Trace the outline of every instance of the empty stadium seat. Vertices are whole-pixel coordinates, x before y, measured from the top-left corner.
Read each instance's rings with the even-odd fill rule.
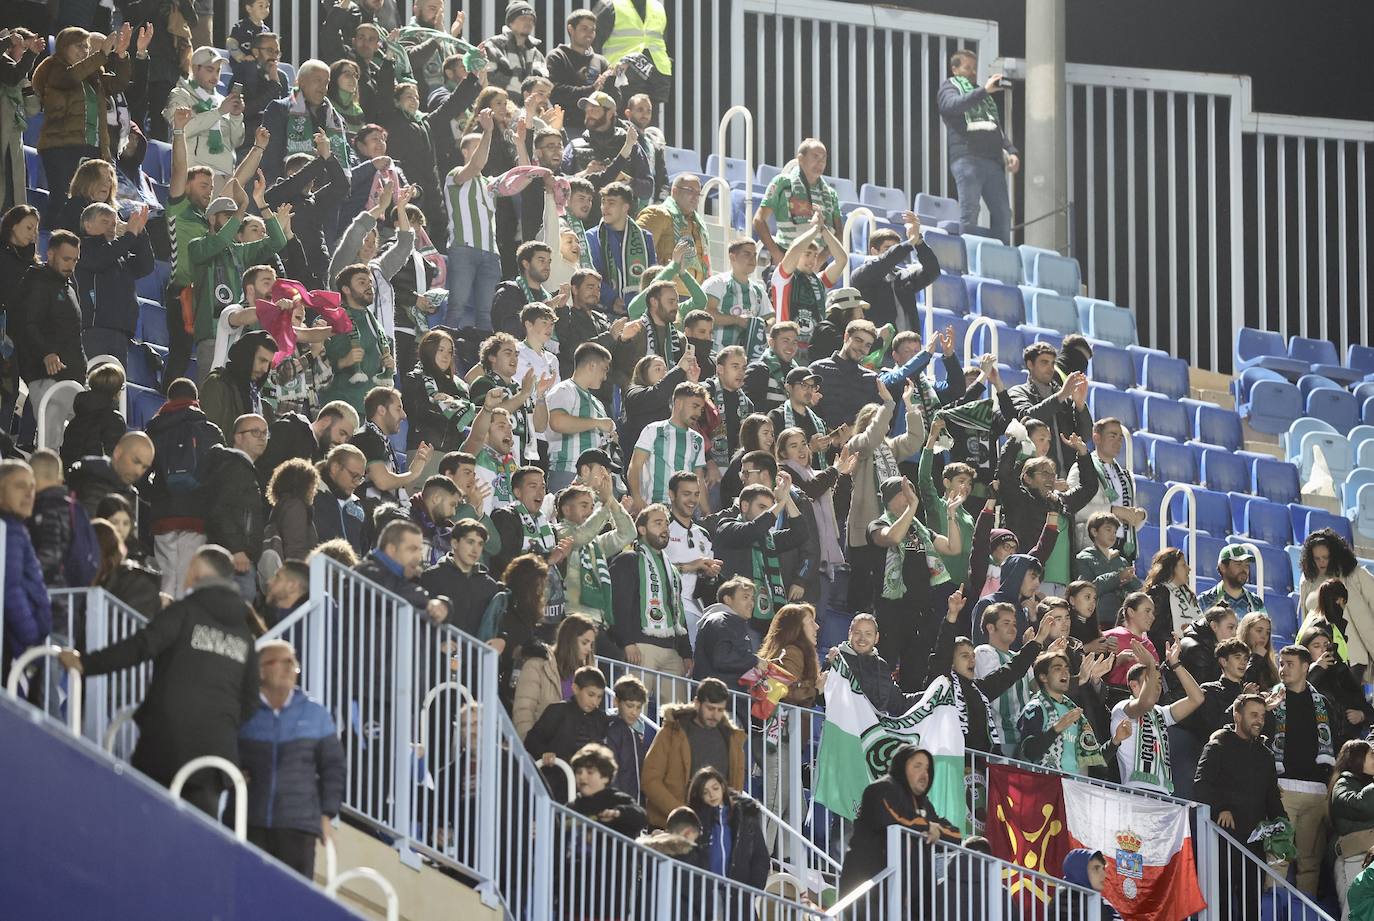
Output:
[[[1101,419],[1110,417],[1118,419],[1128,430],[1134,432],[1140,428],[1139,415],[1136,402],[1130,394],[1108,386],[1089,386],[1089,408],[1094,419]]]
[[[1284,449],[1286,457],[1290,460],[1295,460],[1299,456],[1301,437],[1310,431],[1318,431],[1336,433],[1335,428],[1323,420],[1304,417],[1295,420],[1285,432],[1281,434],[1280,442]]]
[[[765,187],[771,183],[772,179],[782,172],[781,168],[773,165],[764,163],[758,166],[755,173],[755,183]]]
[[[1226,493],[1195,486],[1189,480],[1185,485],[1191,486],[1196,508],[1196,526],[1214,537],[1223,538],[1232,531],[1232,515],[1230,502]],[[1176,494],[1170,504],[1170,521],[1176,523],[1187,523],[1187,499],[1183,494]],[[1165,483],[1166,488],[1174,486],[1174,482]]]
[[[1163,477],[1154,477],[1153,455],[1156,445],[1162,443],[1173,444],[1172,440],[1143,431],[1133,432],[1134,450],[1132,469],[1133,473],[1149,476],[1162,481]]]
[[[1288,354],[1290,358],[1308,363],[1311,367],[1312,372],[1329,378],[1339,383],[1348,384],[1354,383],[1362,379],[1364,375],[1360,372],[1342,366],[1334,343],[1328,340],[1295,336],[1290,339],[1288,346]]]
[[[1137,380],[1142,382],[1144,378],[1144,362],[1146,357],[1152,355],[1162,358],[1172,357],[1168,352],[1135,344],[1127,345],[1126,349],[1131,355],[1136,368]]]
[[[1305,399],[1317,390],[1322,389],[1343,390],[1340,384],[1322,375],[1311,373],[1300,376],[1297,384]]]
[[[1350,520],[1342,515],[1334,514],[1324,509],[1307,506],[1297,503],[1288,505],[1294,533],[1294,543],[1302,544],[1312,532],[1324,529],[1333,530],[1350,544],[1354,543],[1353,529]]]
[[[1167,437],[1182,441],[1188,441],[1193,435],[1193,423],[1192,414],[1188,406],[1178,401],[1163,397],[1150,395],[1146,397],[1142,423],[1143,428],[1153,434]],[[1196,482],[1195,478],[1187,482]]]
[[[864,183],[859,190],[859,201],[882,214],[889,215],[895,213],[899,214],[908,210],[905,192],[900,189],[881,186],[870,183]]]
[[[1361,422],[1365,424],[1374,424],[1374,395],[1363,401],[1361,405],[1361,415],[1360,413]]]
[[[1352,387],[1352,392],[1358,401],[1363,405],[1365,401],[1374,396],[1374,380],[1366,380]]]
[[[693,149],[668,146],[664,148],[665,165],[671,178],[683,173],[703,174],[699,153]]]
[[[992,318],[1009,326],[1016,326],[1024,323],[1026,319],[1020,288],[977,276],[965,276],[965,285],[969,292],[969,301],[975,313]]]
[[[1135,505],[1146,510],[1148,514],[1147,520],[1158,523],[1160,507],[1167,488],[1164,484],[1143,476],[1133,475]]]
[[[1353,343],[1348,348],[1345,365],[1352,370],[1359,371],[1363,378],[1374,374],[1374,347]]]
[[[1248,395],[1248,400],[1237,407],[1240,414],[1255,430],[1269,434],[1280,434],[1287,431],[1292,422],[1302,416],[1303,406],[1301,393],[1296,386],[1282,381],[1262,380],[1255,383]]]
[[[1321,431],[1309,431],[1301,438],[1299,452],[1300,483],[1306,484],[1312,476],[1314,460],[1314,450],[1320,447],[1333,480],[1337,482],[1342,482],[1352,466],[1348,443],[1341,434]]]
[[[1243,520],[1232,522],[1238,534],[1281,548],[1292,542],[1293,530],[1288,506],[1259,498],[1251,498],[1243,507]]]
[[[1266,591],[1263,596],[1266,611],[1270,618],[1273,632],[1287,636],[1296,636],[1300,625],[1297,608],[1294,600],[1285,593]]]
[[[1208,489],[1223,492],[1238,492],[1251,490],[1250,464],[1242,457],[1238,456],[1230,450],[1220,448],[1204,447],[1201,454],[1200,471],[1202,484]]]
[[[1144,525],[1137,529],[1137,555],[1135,568],[1137,576],[1143,580],[1148,573],[1150,563],[1160,547],[1160,533],[1158,525]],[[1154,514],[1153,508],[1150,514]],[[1159,508],[1156,504],[1155,509]]]
[[[1267,544],[1255,544],[1263,560],[1265,586],[1264,590],[1286,595],[1293,590],[1295,584],[1293,570],[1286,547],[1274,547]],[[1232,537],[1227,541],[1234,543],[1244,542],[1244,538]]]
[[[30,187],[26,189],[26,202],[38,210],[41,214],[46,212],[49,198],[47,190]],[[40,248],[38,252],[43,252],[45,248]]]
[[[1058,294],[1071,297],[1079,294],[1081,289],[1081,277],[1079,264],[1076,259],[1065,257],[1053,251],[1021,244],[1019,248],[1022,259],[1025,284],[1054,291]]]
[[[1110,346],[1094,347],[1094,354],[1089,363],[1088,376],[1096,382],[1125,390],[1134,386],[1136,379],[1134,365],[1129,354],[1123,349]]]
[[[998,363],[1014,366],[1022,363],[1022,353],[1026,344],[1025,334],[1013,327],[998,326],[997,331],[997,345],[996,354]],[[986,326],[980,326],[973,334],[973,353],[980,355],[991,351],[990,335]]]
[[[1195,415],[1194,440],[1200,443],[1217,446],[1233,451],[1241,449],[1244,443],[1243,429],[1240,417],[1236,412],[1213,405],[1206,404],[1197,406]]]
[[[968,258],[965,246],[960,237],[937,229],[923,228],[922,236],[937,258],[942,270],[958,274],[966,274],[968,270]]]
[[[148,423],[165,401],[163,395],[154,389],[130,383],[126,387],[128,415],[128,424],[131,429],[145,429]]]
[[[1363,539],[1362,543],[1369,543],[1374,542],[1374,484],[1366,484],[1358,489],[1354,509],[1354,529]]]
[[[931,286],[921,293],[922,302],[929,306],[951,311],[960,316],[967,316],[970,312],[967,292],[961,276],[951,273],[942,271]]]
[[[1252,367],[1245,370],[1233,379],[1229,388],[1234,397],[1237,406],[1248,402],[1251,391],[1256,383],[1262,380],[1266,380],[1287,383],[1288,379],[1276,372],[1257,367]]]
[[[1026,335],[1028,342],[1044,342],[1055,348],[1056,352],[1060,351],[1062,347],[1064,336],[1055,330],[1042,328],[1028,324],[1022,324],[1018,326]]]
[[[827,175],[823,175],[823,179],[831,185],[837,194],[838,199],[842,202],[859,202],[859,195],[857,187],[852,179]]]
[[[1296,464],[1270,457],[1256,457],[1251,466],[1251,483],[1247,489],[1256,495],[1275,502],[1286,503],[1297,501],[1301,494],[1301,484],[1299,471]]]
[[[1312,391],[1306,398],[1306,410],[1309,416],[1328,422],[1340,433],[1347,433],[1359,423],[1359,408],[1353,395],[1343,389],[1320,388]]]
[[[1072,297],[1067,297],[1045,289],[1023,286],[1021,290],[1029,321],[1039,327],[1055,330],[1062,335],[1079,332],[1077,307]]]
[[[1196,536],[1196,556],[1194,557],[1188,553],[1188,530],[1184,527],[1171,525],[1167,532],[1168,546],[1175,548],[1182,549],[1194,571],[1198,573],[1215,573],[1218,558],[1226,543],[1223,539],[1198,532]]]
[[[1234,366],[1239,371],[1252,367],[1261,367],[1294,379],[1310,371],[1310,364],[1289,357],[1282,334],[1244,327],[1237,334],[1234,353]]]
[[[993,238],[964,233],[962,237],[968,252],[969,272],[1009,285],[1014,286],[1021,284],[1021,265],[1020,256],[1017,250]]]
[[[746,161],[741,158],[725,157],[723,162],[725,179],[733,187],[743,187],[743,185],[750,182],[750,177],[747,167]],[[722,160],[719,154],[712,154],[708,155],[704,172],[708,178],[720,175]]]
[[[1347,434],[1347,439],[1351,445],[1352,457],[1358,459],[1360,450],[1364,443],[1374,438],[1374,425],[1366,424],[1360,424],[1351,429]]]
[[[957,226],[961,220],[961,210],[957,200],[923,192],[916,194],[913,205],[913,209],[924,226],[938,227],[943,222],[952,222]]]
[[[166,367],[168,352],[167,348],[145,343],[134,342],[130,345],[126,370],[128,382],[152,389],[161,390],[161,369]]]
[[[139,317],[137,333],[137,337],[144,341],[162,346],[169,346],[170,340],[165,309],[161,304],[139,296]]]
[[[1340,486],[1341,502],[1343,513],[1351,517],[1355,514],[1358,491],[1363,485],[1374,483],[1374,469],[1366,467],[1357,467],[1350,471],[1345,480]]]
[[[1144,390],[1176,399],[1187,397],[1189,392],[1189,368],[1186,360],[1151,353],[1145,356],[1140,381]]]
[[[141,168],[153,181],[166,184],[170,181],[172,146],[168,143],[150,137]]]
[[[1151,458],[1155,479],[1164,482],[1174,481],[1188,483],[1198,482],[1199,451],[1191,446],[1163,440],[1154,443]]]
[[[1138,343],[1134,313],[1127,308],[1118,306],[1108,301],[1076,295],[1075,300],[1078,307],[1080,328],[1085,335],[1093,339],[1103,340],[1121,348]]]

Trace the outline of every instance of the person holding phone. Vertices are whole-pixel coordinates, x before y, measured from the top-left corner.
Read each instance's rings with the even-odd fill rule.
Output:
[[[992,235],[1010,244],[1011,213],[1006,173],[1014,175],[1020,170],[1019,154],[1001,125],[995,95],[1010,86],[1001,73],[993,74],[980,86],[977,82],[977,55],[962,48],[949,58],[949,76],[940,86],[938,93],[939,112],[947,130],[950,169],[956,180],[962,227],[966,233],[978,226],[980,202],[987,203]]]
[[[215,174],[216,185],[234,173],[236,161],[235,151],[243,144],[245,138],[243,84],[235,83],[227,96],[220,94],[217,87],[224,59],[218,50],[205,46],[196,49],[192,56],[191,76],[178,82],[169,95],[163,116],[171,123],[173,112],[182,107],[191,109],[193,114],[185,129],[187,167],[208,166]]]

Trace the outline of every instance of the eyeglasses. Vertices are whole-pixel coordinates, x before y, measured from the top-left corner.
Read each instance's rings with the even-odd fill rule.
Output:
[[[235,433],[237,435],[249,435],[258,438],[268,438],[268,429],[264,428],[252,428],[250,429],[242,429]]]
[[[345,467],[346,468],[342,468],[347,476],[356,484],[362,483],[366,476],[365,470],[356,472]]]

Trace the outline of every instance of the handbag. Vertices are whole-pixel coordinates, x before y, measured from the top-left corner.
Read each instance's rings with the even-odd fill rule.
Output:
[[[1368,828],[1338,836],[1336,844],[1336,854],[1343,859],[1362,857],[1374,844],[1374,828]]]

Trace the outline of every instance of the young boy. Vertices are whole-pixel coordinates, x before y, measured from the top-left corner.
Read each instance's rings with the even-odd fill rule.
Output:
[[[1073,574],[1076,579],[1091,582],[1096,591],[1098,623],[1105,627],[1115,626],[1117,614],[1126,595],[1143,587],[1132,562],[1116,546],[1120,522],[1111,512],[1097,512],[1088,520],[1087,533],[1092,545],[1083,548],[1075,558]]]
[[[231,67],[236,81],[242,82],[241,71],[255,62],[253,50],[258,35],[271,32],[271,28],[265,22],[271,14],[271,0],[240,0],[239,6],[242,19],[232,28],[230,35],[230,47]]]
[[[638,803],[643,802],[640,786],[640,774],[646,750],[653,735],[647,737],[641,718],[647,699],[647,689],[636,676],[626,674],[616,680],[613,691],[617,717],[611,720],[605,736],[605,743],[612,751],[619,768],[612,782],[613,786],[630,796]]]
[[[582,666],[573,675],[573,695],[567,700],[549,705],[526,734],[525,743],[527,751],[541,762],[541,767],[552,767],[556,758],[568,761],[587,743],[598,743],[605,738],[611,721],[603,706],[606,683],[604,675],[594,666]],[[566,802],[566,779],[558,774],[548,774],[551,793],[557,802]]]

